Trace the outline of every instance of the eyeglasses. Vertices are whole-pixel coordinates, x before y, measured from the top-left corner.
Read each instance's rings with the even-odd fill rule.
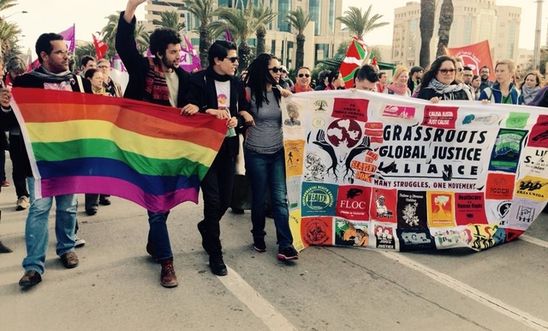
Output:
[[[462,72],[463,70],[463,68],[458,68],[457,70],[458,72]]]
[[[107,65],[98,65],[98,68],[102,69],[109,68],[109,66]]]
[[[309,78],[310,76],[310,74],[300,74],[297,76],[301,78],[304,77]]]
[[[274,72],[272,73],[277,73],[282,71],[282,68],[280,67],[272,67],[274,68],[270,68],[267,70]]]
[[[237,57],[226,57],[226,59],[227,59],[232,63],[234,63],[240,59]]]
[[[438,71],[444,74],[453,73],[457,70],[455,69],[441,69]]]

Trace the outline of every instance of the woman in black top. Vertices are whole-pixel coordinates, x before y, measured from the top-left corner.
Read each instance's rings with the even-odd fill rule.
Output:
[[[432,64],[430,70],[425,73],[422,80],[419,93],[417,97],[426,100],[430,100],[435,103],[439,102],[441,100],[473,100],[468,86],[464,84],[459,83],[455,80],[456,72],[456,64],[453,58],[446,56],[439,56]]]

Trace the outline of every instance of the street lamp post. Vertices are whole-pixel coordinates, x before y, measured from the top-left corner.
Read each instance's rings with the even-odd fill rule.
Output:
[[[533,64],[533,68],[537,71],[540,67],[540,44],[541,30],[542,14],[542,10],[543,0],[536,0],[537,4],[537,15],[536,20],[535,39],[534,43]]]

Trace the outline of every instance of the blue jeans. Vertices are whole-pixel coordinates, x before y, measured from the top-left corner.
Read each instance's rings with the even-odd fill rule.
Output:
[[[292,245],[293,241],[289,225],[289,218],[285,172],[284,150],[283,149],[273,154],[262,154],[246,149],[244,153],[246,168],[246,174],[249,178],[252,190],[252,210],[251,217],[253,227],[251,231],[254,237],[261,238],[266,234],[264,230],[265,226],[265,197],[267,189],[270,189],[271,197],[271,203],[277,237],[277,241],[280,248],[284,248]]]
[[[53,197],[36,199],[34,193],[35,179],[31,177],[27,177],[27,183],[29,190],[31,203],[26,221],[25,236],[27,255],[24,259],[22,265],[25,271],[33,270],[43,274],[45,270],[45,260],[48,243],[48,219],[53,200]],[[55,231],[57,239],[56,252],[58,256],[74,250],[75,240],[75,230],[77,206],[77,201],[75,195],[65,195],[55,196],[56,206],[56,216]]]
[[[152,247],[153,252],[154,250],[154,257],[160,261],[171,259],[173,256],[170,244],[168,229],[166,224],[169,212],[159,213],[148,211],[149,230],[148,237],[148,242]]]

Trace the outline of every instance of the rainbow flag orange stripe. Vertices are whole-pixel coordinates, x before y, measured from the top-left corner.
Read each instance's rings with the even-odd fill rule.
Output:
[[[115,195],[135,202],[151,211],[166,211],[185,201],[197,202],[200,182],[206,174],[221,145],[227,130],[225,122],[208,115],[181,116],[176,108],[160,106],[138,101],[87,94],[39,89],[14,88],[12,92],[14,97],[14,109],[23,132],[36,183],[36,197],[44,197],[75,193],[99,193]]]

